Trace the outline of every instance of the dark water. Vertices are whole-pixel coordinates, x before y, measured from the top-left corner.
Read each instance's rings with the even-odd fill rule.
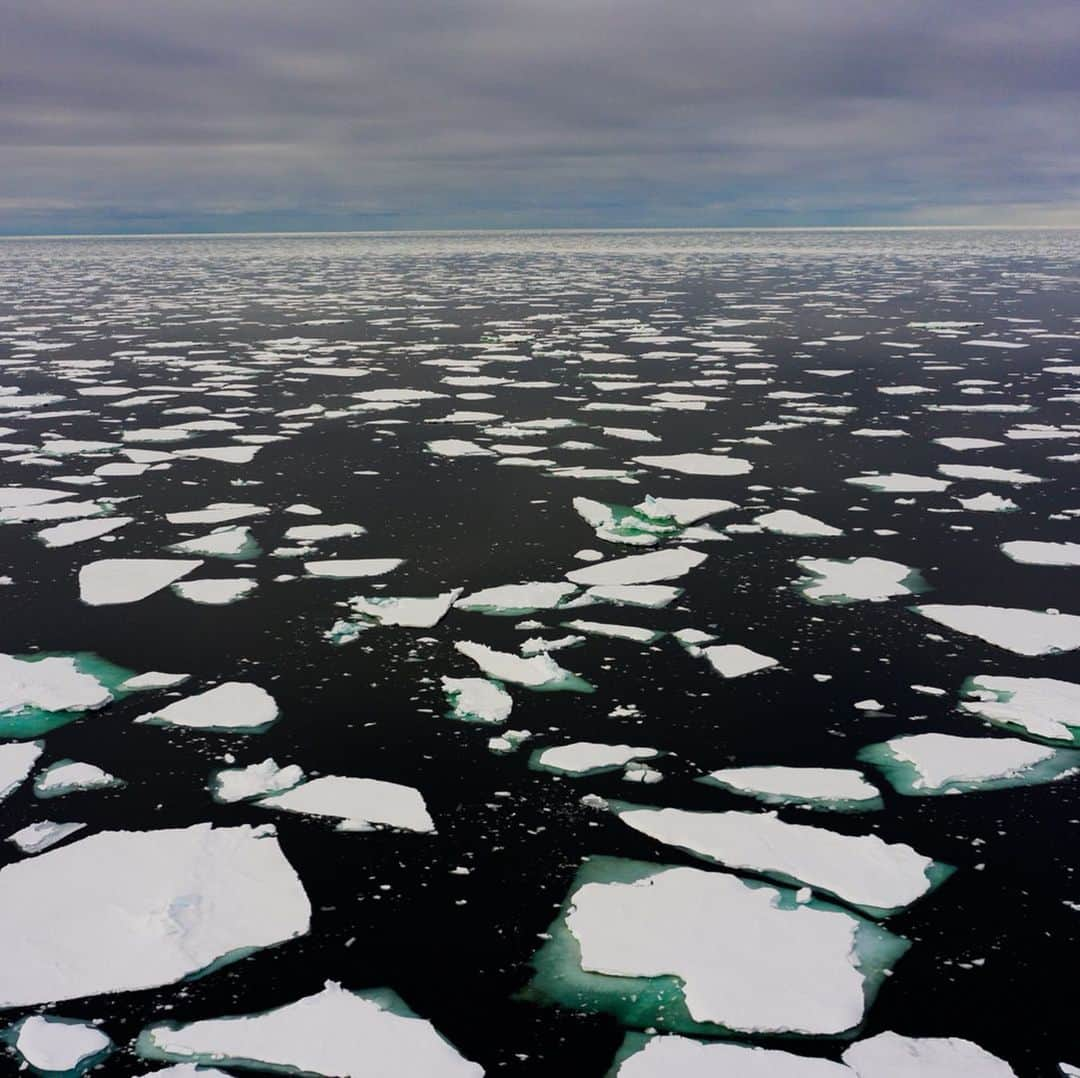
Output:
[[[199,405],[255,434],[287,434],[244,465],[178,458],[166,469],[73,489],[73,498],[138,495],[116,510],[136,519],[115,538],[46,551],[28,523],[0,527],[2,652],[91,650],[129,669],[190,672],[192,692],[224,679],[252,680],[274,693],[284,717],[262,736],[132,726],[157,698],[139,693],[48,735],[42,764],[67,757],[97,764],[127,780],[125,788],[39,803],[27,784],[2,805],[5,836],[37,818],[86,820],[90,830],[273,822],[315,908],[311,934],[184,985],[57,1005],[55,1014],[99,1019],[120,1046],[156,1018],[184,1020],[277,1007],[336,979],[351,988],[389,986],[489,1073],[603,1076],[623,1036],[613,1019],[517,1002],[533,954],[584,856],[601,853],[669,864],[702,864],[580,804],[584,793],[698,809],[752,809],[756,803],[690,781],[724,765],[774,764],[854,767],[859,748],[907,732],[996,733],[955,709],[961,682],[974,673],[1080,679],[1076,653],[1029,659],[935,626],[909,611],[910,601],[814,606],[793,589],[798,556],[878,556],[920,569],[933,601],[1080,612],[1080,570],[1014,564],[997,547],[1007,539],[1077,540],[1077,464],[1047,459],[1080,450],[1080,375],[1048,372],[1049,360],[1080,361],[1080,233],[621,233],[32,241],[0,243],[0,385],[66,399],[0,419],[5,442],[41,444],[44,435],[118,441],[123,430],[180,421],[166,409]],[[941,888],[886,923],[913,942],[859,1032],[968,1037],[1030,1076],[1080,1058],[1069,973],[1075,960],[1077,781],[1051,785],[939,798],[899,797],[883,783],[884,811],[852,815],[781,809],[781,818],[905,843],[959,869]],[[573,616],[673,630],[692,626],[781,659],[781,670],[725,681],[668,638],[652,646],[597,638],[557,658],[597,688],[590,696],[517,689],[510,726],[537,735],[518,753],[497,757],[485,748],[492,729],[447,721],[437,679],[478,673],[452,646],[468,639],[513,652],[527,635],[511,619],[453,610],[435,629],[375,629],[339,649],[322,638],[352,594],[431,595],[446,589],[562,579],[583,547],[617,557],[639,551],[603,543],[570,506],[574,496],[631,505],[646,496],[730,498],[744,508],[712,519],[716,529],[790,507],[846,529],[836,540],[747,533],[700,545],[709,561],[678,582],[686,594],[664,611],[595,606]],[[78,568],[99,557],[161,557],[167,544],[211,529],[170,525],[163,515],[220,501],[253,501],[274,511],[249,523],[265,554],[249,569],[211,558],[197,576],[256,576],[258,591],[229,607],[198,606],[166,590],[133,605],[91,607],[79,602]],[[205,785],[228,751],[244,764],[270,757],[319,773],[390,779],[421,790],[439,833],[336,834],[327,822],[212,801]],[[630,469],[637,485],[553,476],[548,468],[502,467],[491,457],[446,459],[424,449],[433,437],[507,442],[477,426],[427,423],[456,409],[489,410],[511,421],[567,417],[582,425],[527,440],[560,466]],[[615,774],[571,780],[527,770],[530,748],[577,739],[663,748],[661,784],[634,788]],[[301,563],[269,555],[293,524],[360,522],[368,535],[319,545],[320,557],[404,557],[406,565],[381,581],[273,580]],[[958,479],[948,491],[897,498],[843,483],[870,470],[934,476],[948,462],[1018,468],[1048,480],[1023,487]],[[731,450],[755,466],[738,479],[641,470],[632,456],[710,451],[764,423],[791,424]],[[49,468],[36,453],[6,452],[0,485],[57,485],[60,477],[89,475],[115,454],[77,455]],[[447,394],[385,412],[279,417],[284,409],[355,406],[354,392],[405,387]],[[475,344],[518,358],[481,367],[506,385],[455,387],[439,380],[463,372],[422,361],[477,358]],[[106,383],[199,390],[128,408],[76,390]],[[955,499],[990,491],[1016,500],[1016,513],[961,512]],[[1034,422],[1073,429],[1066,440],[1005,441],[1002,432]],[[357,379],[289,373],[314,358],[371,370]],[[930,440],[944,435],[1002,439],[1001,448],[955,454]],[[661,392],[714,396],[700,412],[655,407]],[[1026,413],[930,411],[938,404],[1028,404]],[[838,1058],[839,1042],[773,1039],[774,1046]],[[140,1074],[150,1066],[122,1052],[100,1067],[108,1075]],[[607,437],[601,426],[645,428],[663,440],[646,444]],[[583,411],[599,400],[654,405],[646,412]],[[752,354],[724,354],[693,342],[753,341]],[[614,392],[594,385],[627,373],[651,385]],[[217,432],[153,450],[230,444]],[[294,501],[321,507],[321,519],[281,514]],[[947,334],[909,325],[920,322],[977,322]],[[864,427],[904,429],[904,439],[853,436]],[[964,345],[972,337],[1026,344],[1010,350]],[[887,713],[861,714],[851,704],[874,696]],[[890,385],[927,387],[934,393],[882,395]],[[596,443],[592,452],[557,448],[566,439]],[[941,698],[913,693],[913,683],[946,688]],[[649,329],[679,342],[630,341]],[[609,717],[617,704],[637,706],[639,716]],[[566,614],[537,613],[556,632]]]

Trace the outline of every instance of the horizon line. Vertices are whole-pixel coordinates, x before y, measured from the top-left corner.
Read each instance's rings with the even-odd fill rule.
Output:
[[[799,233],[850,232],[991,231],[1080,231],[1079,224],[1017,224],[833,225],[806,226],[788,225],[756,226],[620,226],[616,227],[580,226],[477,226],[435,229],[431,228],[292,230],[199,231],[83,233],[44,232],[34,233],[0,233],[0,241],[47,239],[137,239],[351,236],[498,234],[541,234],[558,232],[576,234],[661,232],[666,233],[726,232],[795,232]]]

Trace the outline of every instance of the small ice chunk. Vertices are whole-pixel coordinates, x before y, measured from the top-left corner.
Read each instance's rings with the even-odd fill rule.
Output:
[[[417,832],[432,832],[436,829],[419,790],[396,783],[364,778],[329,775],[310,780],[285,791],[261,797],[254,803],[258,806],[307,815],[333,817],[339,820],[336,831],[369,831],[378,826]]]
[[[126,691],[132,691],[156,689],[173,687],[189,679],[190,675],[186,674],[173,674],[156,671],[152,671],[129,678],[120,684],[119,689]]]
[[[385,989],[354,993],[329,980],[321,992],[263,1013],[197,1021],[186,1025],[162,1024],[149,1027],[138,1037],[137,1052],[148,1059],[209,1061],[305,1074],[402,1078],[483,1078],[483,1068],[464,1059],[429,1023],[412,1012],[395,993]]]
[[[279,710],[272,696],[262,688],[251,683],[227,682],[201,693],[172,703],[158,710],[140,716],[134,721],[153,725],[174,726],[215,730],[234,730],[252,732],[260,732],[279,718]]]

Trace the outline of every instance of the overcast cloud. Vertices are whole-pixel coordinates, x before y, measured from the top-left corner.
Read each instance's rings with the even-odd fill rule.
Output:
[[[564,225],[793,225],[891,223],[1080,223],[1080,0],[531,0],[23,0],[0,0],[0,232],[119,231]]]

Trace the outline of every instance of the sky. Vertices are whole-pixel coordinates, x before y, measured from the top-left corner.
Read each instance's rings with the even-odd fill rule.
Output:
[[[0,0],[0,234],[505,227],[679,227],[1080,224],[1080,0],[207,0]]]

